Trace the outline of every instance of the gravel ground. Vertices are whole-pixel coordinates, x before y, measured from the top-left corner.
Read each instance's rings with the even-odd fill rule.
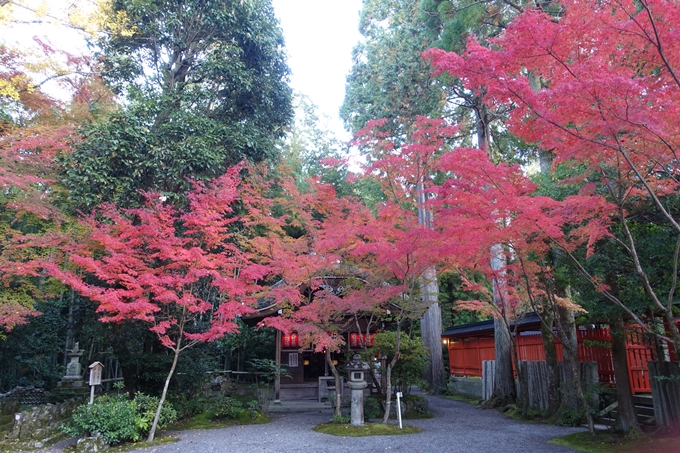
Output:
[[[548,444],[549,439],[583,430],[576,428],[566,428],[517,422],[493,410],[484,410],[468,404],[437,397],[428,397],[433,419],[407,420],[406,424],[423,428],[423,433],[411,435],[360,437],[356,438],[331,436],[312,431],[312,426],[329,421],[332,415],[329,410],[313,412],[272,414],[272,423],[264,425],[253,425],[212,430],[197,430],[174,433],[180,440],[174,443],[134,451],[139,452],[169,453],[173,452],[192,453],[262,453],[266,452],[289,453],[402,452],[414,453],[449,452],[533,452],[571,452],[575,450]],[[54,453],[62,450],[54,447],[45,451]]]

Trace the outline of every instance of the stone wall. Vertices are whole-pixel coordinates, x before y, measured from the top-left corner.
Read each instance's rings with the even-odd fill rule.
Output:
[[[458,393],[462,393],[476,396],[480,398],[482,397],[482,381],[480,378],[468,377],[462,377],[452,376],[449,378],[448,387],[449,391]]]
[[[55,405],[51,404],[47,404],[35,407],[27,411],[16,413],[14,416],[14,422],[12,430],[6,437],[5,441],[19,444],[22,448],[31,449],[38,449],[51,444],[63,437],[63,435],[59,429],[59,426],[69,420],[75,408],[84,403],[82,400],[71,400]]]

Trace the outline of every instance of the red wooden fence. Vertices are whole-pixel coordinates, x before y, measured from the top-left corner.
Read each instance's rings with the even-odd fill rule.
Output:
[[[651,393],[651,385],[649,379],[649,373],[647,365],[649,361],[656,360],[653,345],[643,333],[640,327],[636,325],[627,326],[627,357],[630,383],[633,393]]]
[[[495,360],[494,337],[478,337],[459,340],[450,340],[449,345],[449,361],[451,374],[470,376],[482,376],[482,360]],[[608,328],[597,328],[595,329],[581,329],[577,330],[579,360],[583,362],[588,361],[597,362],[600,384],[614,386],[615,382],[613,363],[611,352],[611,336]],[[646,339],[640,330],[634,326],[628,326],[627,337],[627,352],[629,376],[633,393],[647,393],[651,392],[647,367],[647,362],[654,359],[654,351],[652,346]],[[545,352],[540,334],[519,335],[517,342],[519,361],[540,361],[545,360]],[[558,361],[562,361],[562,345],[556,340]]]
[[[493,338],[487,338],[481,337],[479,338],[469,338],[458,341],[451,341],[449,344],[449,350],[450,370],[451,374],[470,376],[482,376],[482,362],[488,360],[494,360],[495,356],[495,343]]]

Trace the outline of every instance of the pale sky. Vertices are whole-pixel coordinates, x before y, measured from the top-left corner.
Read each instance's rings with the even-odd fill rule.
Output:
[[[273,4],[285,36],[289,66],[292,72],[291,83],[294,90],[308,96],[319,108],[320,112],[330,117],[329,126],[338,134],[338,138],[349,140],[349,134],[345,133],[339,115],[339,109],[343,102],[346,77],[351,67],[351,51],[361,38],[358,29],[359,13],[363,0],[272,0]]]

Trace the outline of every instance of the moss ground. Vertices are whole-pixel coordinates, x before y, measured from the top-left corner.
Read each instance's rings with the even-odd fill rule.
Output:
[[[219,418],[217,419],[212,418],[209,413],[205,412],[191,418],[177,422],[167,427],[163,432],[202,429],[215,429],[228,427],[232,426],[252,424],[263,424],[268,423],[272,420],[265,415],[259,414],[253,420],[247,412],[241,417],[234,419]]]
[[[379,423],[367,423],[363,426],[353,426],[349,424],[330,423],[326,423],[315,426],[313,430],[321,433],[338,436],[349,437],[377,436],[382,435],[392,435],[413,434],[420,433],[422,430],[416,427],[404,425],[402,430],[396,425],[387,425]]]
[[[452,400],[464,402],[475,405],[479,404],[480,399],[478,396],[461,393],[456,393],[449,395],[441,395],[441,397]]]
[[[630,438],[606,432],[599,432],[595,437],[591,437],[589,433],[585,432],[568,435],[551,440],[550,443],[552,444],[570,447],[580,452],[591,453],[645,453],[649,452],[658,453],[680,453],[680,436],[671,436],[651,437],[644,435],[637,438]]]

